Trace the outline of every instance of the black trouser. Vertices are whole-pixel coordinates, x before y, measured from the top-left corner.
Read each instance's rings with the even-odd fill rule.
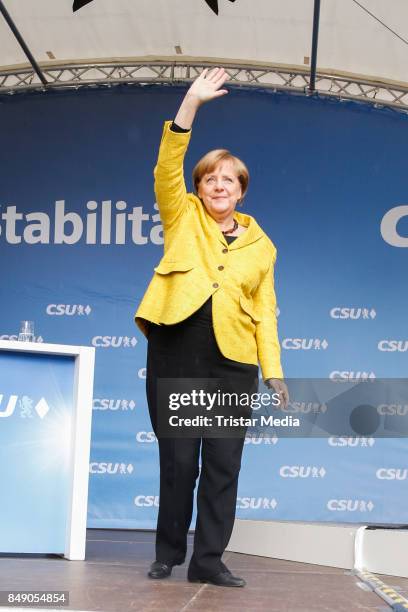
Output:
[[[258,366],[233,361],[224,357],[218,349],[211,324],[199,311],[181,324],[170,326],[151,326],[148,338],[147,381],[147,397],[152,424],[158,438],[160,458],[160,500],[156,539],[156,559],[171,565],[183,563],[186,553],[188,531],[192,517],[194,488],[199,472],[199,461],[201,448],[201,471],[197,495],[197,517],[194,541],[194,550],[189,571],[197,577],[206,578],[225,570],[221,557],[228,543],[234,523],[238,481],[244,438],[161,438],[157,431],[157,416],[160,409],[157,391],[157,381],[161,378],[205,378],[222,380],[224,389],[250,393],[257,390]]]

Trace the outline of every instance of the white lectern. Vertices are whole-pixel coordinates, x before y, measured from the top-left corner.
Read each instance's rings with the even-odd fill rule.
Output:
[[[85,553],[88,487],[95,349],[88,347],[11,341],[0,341],[0,489],[2,493],[0,508],[0,553],[56,553],[72,560],[84,560]]]

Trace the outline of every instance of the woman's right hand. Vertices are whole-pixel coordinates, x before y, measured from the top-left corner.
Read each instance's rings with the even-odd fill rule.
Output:
[[[223,96],[229,92],[225,89],[221,89],[228,77],[228,75],[223,68],[215,68],[209,72],[207,67],[194,81],[188,90],[185,96],[174,120],[177,125],[187,130],[191,129],[196,113],[201,104],[208,101]]]
[[[202,72],[194,81],[187,92],[186,96],[195,99],[200,104],[222,96],[228,93],[228,90],[224,89],[219,89],[222,87],[229,77],[224,68],[215,68],[209,72],[209,68],[205,68]]]

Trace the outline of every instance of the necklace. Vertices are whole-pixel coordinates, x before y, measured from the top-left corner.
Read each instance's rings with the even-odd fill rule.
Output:
[[[228,230],[222,231],[223,235],[226,235],[231,234],[236,231],[238,227],[238,223],[236,219],[234,219],[233,227],[232,228]]]

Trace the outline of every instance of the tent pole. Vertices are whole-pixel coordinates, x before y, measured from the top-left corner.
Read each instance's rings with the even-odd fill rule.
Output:
[[[9,26],[34,70],[43,84],[44,85],[49,84],[36,61],[31,53],[24,40],[12,19],[4,5],[2,0],[0,0],[0,12]]]
[[[311,61],[310,78],[309,91],[313,93],[315,90],[316,71],[317,57],[318,37],[319,31],[320,7],[320,0],[314,0],[313,30],[312,42]]]

